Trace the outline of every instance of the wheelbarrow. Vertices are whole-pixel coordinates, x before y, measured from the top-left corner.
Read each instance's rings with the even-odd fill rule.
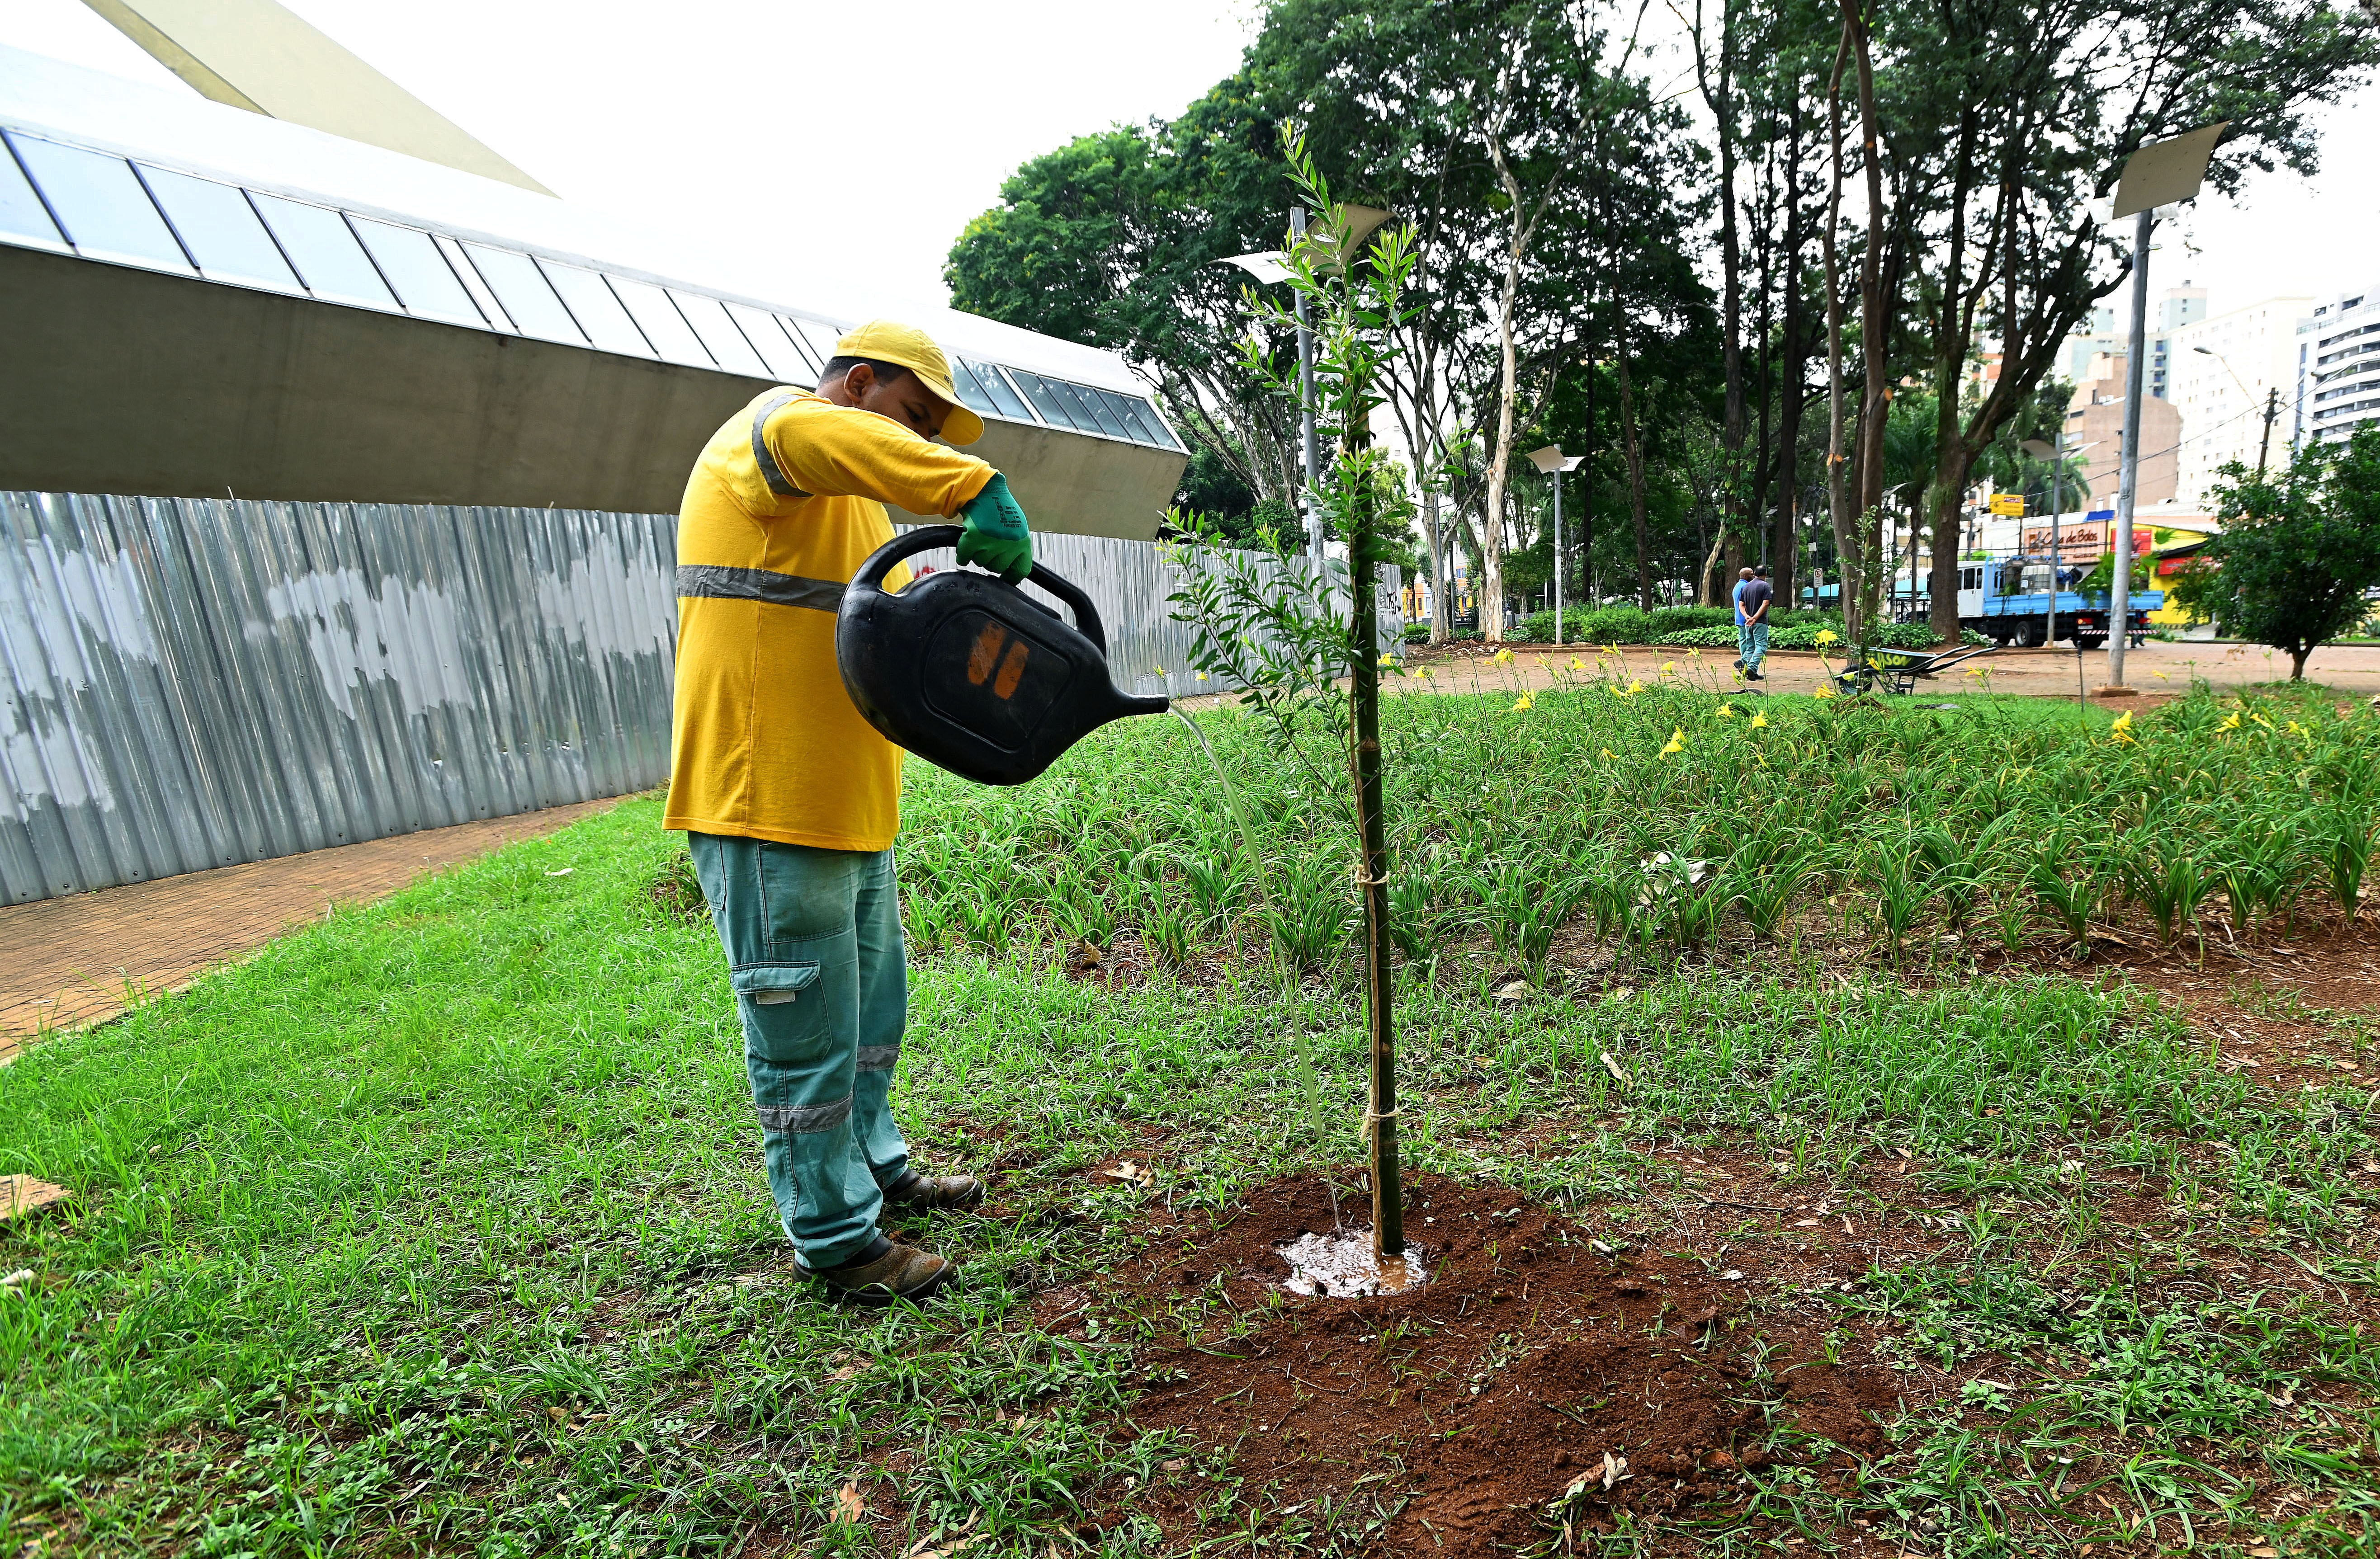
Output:
[[[1831,678],[1838,691],[1845,695],[1859,695],[1881,690],[1897,695],[1911,695],[1918,679],[1936,677],[1946,670],[1973,659],[1994,653],[1999,646],[1986,643],[1937,653],[1880,647],[1852,647],[1848,651],[1849,664]]]

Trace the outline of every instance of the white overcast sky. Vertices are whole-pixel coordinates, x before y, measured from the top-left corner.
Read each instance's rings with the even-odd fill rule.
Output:
[[[785,300],[851,314],[897,313],[905,303],[943,301],[940,266],[953,240],[1022,161],[1107,125],[1172,115],[1234,68],[1252,30],[1257,0],[1014,0],[821,5],[813,0],[677,0],[670,6],[480,0],[284,0],[298,13],[570,200],[756,261]],[[2190,281],[2209,288],[2214,312],[2276,296],[2380,284],[2380,89],[2325,116],[2324,172],[2311,182],[2282,173],[2252,179],[2237,206],[2211,194],[2159,242],[2153,287]],[[12,45],[183,91],[178,80],[78,0],[0,0],[0,38]]]

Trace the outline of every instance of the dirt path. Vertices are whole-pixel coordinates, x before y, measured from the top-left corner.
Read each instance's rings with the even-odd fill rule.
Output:
[[[120,1013],[134,996],[180,988],[208,967],[243,955],[293,926],[316,918],[334,901],[367,901],[401,888],[426,871],[468,860],[516,840],[551,832],[615,803],[602,800],[405,835],[0,909],[0,1065],[39,1033],[105,1021]]]
[[[2288,679],[2289,659],[2262,647],[2206,643],[2152,643],[2128,653],[2127,683],[2147,696],[2185,692],[2195,676],[2224,688]],[[1601,651],[1597,647],[1512,646],[1513,661],[1497,666],[1477,646],[1465,646],[1454,651],[1415,655],[1411,666],[1431,670],[1430,682],[1451,691],[1521,691],[1549,686],[1577,660],[1592,674]],[[2077,695],[2077,659],[2072,649],[2010,649],[1977,658],[1937,680],[1918,683],[1918,692],[2011,694],[2070,698]],[[1731,650],[1705,650],[1698,658],[1686,649],[1627,645],[1616,652],[1627,673],[1651,683],[1669,666],[1672,677],[1688,677],[1718,690],[1734,690]],[[2330,647],[2314,651],[2306,676],[2338,691],[2366,696],[2380,693],[2380,647]],[[1769,692],[1810,693],[1844,664],[1840,655],[1824,659],[1813,652],[1772,652],[1764,686]],[[2101,650],[2082,656],[2082,679],[2092,691],[2108,682],[2107,655]],[[1416,680],[1410,676],[1383,684],[1410,687]]]

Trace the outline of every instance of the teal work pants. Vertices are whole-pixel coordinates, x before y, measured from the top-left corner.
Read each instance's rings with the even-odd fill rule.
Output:
[[[781,1222],[806,1265],[836,1265],[864,1251],[876,1233],[882,1187],[903,1177],[908,1154],[888,1104],[905,1021],[905,961],[892,851],[856,853],[743,838],[690,833],[688,846],[727,959],[745,1034],[747,1074],[763,1139],[771,1190]]]

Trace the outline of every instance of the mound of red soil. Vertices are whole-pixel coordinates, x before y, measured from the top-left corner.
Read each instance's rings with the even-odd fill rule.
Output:
[[[1219,1281],[1246,1330],[1229,1318],[1189,1346],[1143,1354],[1152,1385],[1130,1415],[1139,1430],[1175,1429],[1228,1457],[1243,1498],[1318,1522],[1335,1509],[1368,1552],[1488,1555],[1614,1526],[1622,1512],[1641,1525],[1697,1507],[1735,1507],[1747,1494],[1745,1475],[1786,1456],[1828,1456],[1832,1446],[1789,1453],[1811,1437],[1862,1450],[1879,1443],[1872,1414],[1893,1410],[1893,1383],[1882,1372],[1816,1361],[1817,1336],[1771,1332],[1758,1338],[1748,1311],[1757,1275],[1665,1256],[1600,1251],[1583,1231],[1510,1191],[1417,1175],[1407,1188],[1408,1237],[1423,1246],[1427,1285],[1405,1292],[1357,1299],[1298,1298],[1283,1292],[1282,1242],[1335,1227],[1327,1190],[1310,1177],[1257,1187],[1227,1221],[1189,1218],[1153,1232],[1151,1264],[1128,1277],[1123,1302],[1159,1320],[1167,1302]],[[1133,1505],[1184,1539],[1216,1490],[1183,1457]],[[1360,1199],[1342,1209],[1357,1219],[1367,1212]]]

